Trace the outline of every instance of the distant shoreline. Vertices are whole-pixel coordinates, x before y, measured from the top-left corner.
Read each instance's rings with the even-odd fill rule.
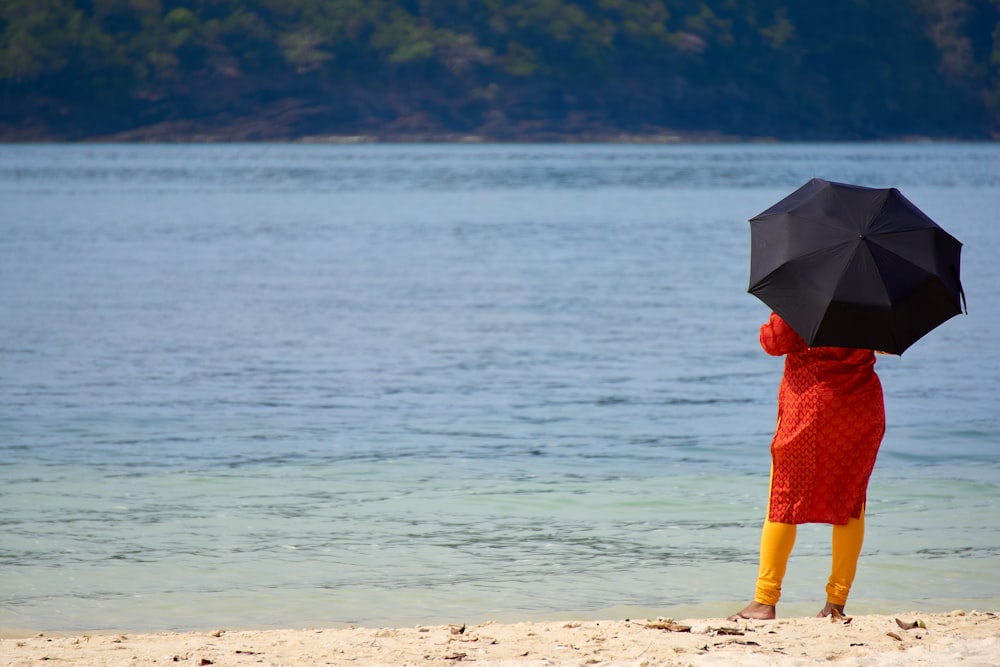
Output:
[[[75,136],[29,128],[17,131],[0,126],[0,143],[201,143],[283,143],[316,144],[437,143],[445,144],[586,143],[629,144],[730,143],[780,143],[779,139],[771,137],[748,137],[715,132],[684,132],[664,130],[633,132],[612,129],[573,132],[552,130],[484,132],[480,131],[465,132],[437,130],[399,132],[364,129],[349,132],[295,133],[250,121],[224,127],[195,125],[182,121],[140,127],[113,133],[85,133]]]
[[[653,127],[641,130],[629,130],[597,124],[580,126],[568,123],[564,126],[548,121],[477,128],[464,131],[435,128],[402,130],[393,128],[358,128],[305,132],[296,131],[286,119],[265,115],[261,117],[203,120],[185,119],[155,123],[112,132],[98,132],[83,130],[62,130],[42,125],[16,126],[0,124],[0,143],[13,144],[67,143],[82,144],[113,143],[190,143],[194,144],[233,143],[357,144],[399,144],[410,143],[467,144],[738,144],[819,143],[992,143],[1000,137],[977,139],[959,137],[911,135],[872,137],[785,137],[730,134],[720,130],[683,130]]]
[[[0,144],[14,145],[53,144],[236,144],[242,143],[328,145],[415,144],[479,145],[546,144],[670,145],[691,144],[783,144],[806,143],[841,144],[867,144],[888,143],[899,144],[996,143],[997,140],[984,139],[974,140],[961,138],[913,136],[860,139],[817,138],[813,139],[781,139],[774,137],[742,136],[717,133],[688,133],[684,132],[640,133],[618,132],[569,134],[553,133],[540,133],[505,135],[447,132],[405,133],[372,133],[330,134],[295,136],[258,136],[212,131],[184,133],[170,132],[149,132],[141,128],[118,133],[74,138],[55,136],[34,136],[26,137],[0,133]]]

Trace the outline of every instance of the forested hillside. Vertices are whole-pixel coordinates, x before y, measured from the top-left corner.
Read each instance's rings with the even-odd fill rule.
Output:
[[[892,139],[908,137],[987,139],[1000,137],[1000,0],[220,0],[0,0],[0,140],[115,138],[179,140],[218,139],[246,140],[359,135],[390,139],[479,137],[503,140],[572,140],[672,134],[790,139]]]

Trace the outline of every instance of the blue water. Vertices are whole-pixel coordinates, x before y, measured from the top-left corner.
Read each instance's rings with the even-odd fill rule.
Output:
[[[963,274],[970,315],[953,318],[898,357],[879,357],[889,426],[870,489],[867,540],[850,606],[853,613],[1000,607],[1000,406],[998,402],[1000,299],[1000,145],[841,145],[630,146],[254,145],[205,146],[91,145],[0,146],[0,628],[67,630],[381,625],[541,618],[722,615],[752,594],[781,364],[759,350],[756,331],[769,311],[746,291],[750,218],[813,176],[880,187],[893,185],[964,243]],[[811,613],[821,604],[828,560],[828,526],[804,527],[789,569],[780,613]]]

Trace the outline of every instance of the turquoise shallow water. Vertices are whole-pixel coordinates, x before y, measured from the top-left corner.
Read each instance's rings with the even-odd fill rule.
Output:
[[[345,466],[338,472],[287,466],[229,475],[187,473],[105,478],[110,490],[94,492],[93,470],[45,470],[36,481],[20,481],[9,491],[27,506],[8,509],[7,522],[22,527],[4,548],[23,555],[7,606],[8,626],[83,629],[101,627],[152,629],[243,625],[257,627],[343,624],[390,625],[478,620],[656,614],[720,615],[744,592],[755,569],[753,550],[766,487],[760,478],[725,475],[584,480],[564,475],[482,475],[458,462],[442,469],[388,462]],[[993,568],[999,551],[996,480],[967,481],[964,469],[922,480],[876,477],[870,503],[866,549],[852,610],[888,613],[900,609],[995,608]],[[803,526],[785,586],[786,613],[812,611],[828,567],[828,526]],[[18,490],[27,483],[36,489],[32,494]]]
[[[998,233],[1000,149],[992,145],[594,146],[59,146],[1,147],[0,328],[0,627],[52,630],[389,625],[498,619],[723,614],[752,589],[780,364],[760,352],[755,336],[767,308],[745,293],[749,218],[813,176],[877,186],[894,185],[965,243],[962,271],[971,315],[951,320],[899,357],[879,358],[890,424],[870,490],[866,547],[850,606],[855,613],[998,607],[1000,580],[994,572],[1000,546],[1000,418],[997,411]],[[829,527],[802,528],[781,603],[788,614],[815,612],[827,573]]]

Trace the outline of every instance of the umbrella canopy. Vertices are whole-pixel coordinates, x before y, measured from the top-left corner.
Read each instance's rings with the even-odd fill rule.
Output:
[[[751,261],[749,293],[756,295],[813,346],[833,346],[872,349],[899,354],[932,329],[962,311],[964,296],[960,280],[960,243],[904,197],[896,188],[880,189],[830,182],[815,178],[751,220]]]

